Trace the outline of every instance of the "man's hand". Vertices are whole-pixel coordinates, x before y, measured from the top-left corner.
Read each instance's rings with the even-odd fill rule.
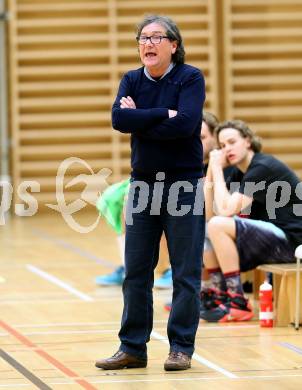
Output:
[[[229,165],[227,160],[226,157],[225,153],[221,150],[213,149],[209,154],[209,164],[213,170],[214,167],[220,166],[222,169]]]
[[[131,97],[129,96],[125,97],[122,97],[120,100],[120,108],[125,108],[136,109],[136,107],[135,103]]]
[[[169,118],[172,118],[176,116],[177,115],[177,111],[173,110],[168,109],[170,110],[168,110]]]

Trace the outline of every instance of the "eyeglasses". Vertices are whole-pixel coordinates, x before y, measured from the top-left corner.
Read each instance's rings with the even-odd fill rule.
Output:
[[[171,39],[167,36],[153,35],[155,36],[149,36],[151,37],[145,36],[140,36],[136,37],[136,39],[138,43],[143,45],[147,43],[149,39],[152,44],[160,44],[162,40],[162,39],[166,38],[167,39]]]

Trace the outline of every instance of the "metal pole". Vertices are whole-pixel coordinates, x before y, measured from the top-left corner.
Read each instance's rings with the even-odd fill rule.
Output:
[[[295,329],[299,331],[300,321],[300,264],[302,256],[302,245],[301,245],[296,248],[295,255],[297,260],[296,277],[296,293],[295,312]]]
[[[10,182],[11,181],[9,173],[9,150],[8,127],[8,116],[7,95],[8,97],[7,88],[7,68],[6,45],[6,22],[8,19],[8,14],[6,11],[6,0],[0,0],[0,182]],[[2,206],[6,207],[5,203],[11,201],[8,199],[2,199]],[[4,197],[4,190],[3,195]]]

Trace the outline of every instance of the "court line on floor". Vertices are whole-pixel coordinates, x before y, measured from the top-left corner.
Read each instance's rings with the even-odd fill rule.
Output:
[[[200,376],[196,377],[169,378],[166,377],[161,379],[125,379],[99,380],[90,380],[90,383],[97,385],[98,384],[121,383],[129,383],[144,382],[148,383],[153,382],[157,383],[162,382],[174,382],[205,381],[211,381],[232,380],[236,380],[236,382],[243,380],[256,380],[258,381],[262,379],[274,379],[293,378],[297,378],[302,377],[302,374],[290,374],[286,375],[268,375],[246,376],[242,376],[234,378],[216,377],[204,377]],[[9,387],[19,387],[23,386],[26,387],[31,385],[27,383],[22,384],[18,383],[19,384],[0,384],[0,388]],[[50,385],[74,385],[74,382],[61,382],[55,381],[50,383]]]
[[[82,257],[93,261],[104,266],[110,267],[111,269],[115,269],[116,265],[109,261],[105,259],[99,257],[93,254],[74,245],[73,245],[66,241],[58,238],[40,229],[34,228],[32,228],[32,232],[37,236],[48,241],[49,241]]]
[[[152,379],[138,379],[120,380],[116,379],[108,380],[91,380],[91,383],[97,384],[116,383],[121,383],[144,382],[174,382],[199,381],[205,380],[210,381],[216,381],[226,380],[226,377],[192,377],[174,378]],[[233,378],[229,377],[227,379],[239,381],[240,380],[252,380],[267,379],[271,379],[295,377],[302,377],[302,374],[295,374],[291,375],[285,375],[275,376],[271,375],[255,376],[242,376]]]
[[[60,300],[56,299],[52,300],[40,299],[31,300],[13,301],[5,301],[0,302],[1,305],[10,305],[8,306],[15,305],[33,305],[38,304],[40,305],[55,304],[59,302],[62,303],[79,303],[79,300],[74,298],[75,299],[69,298],[71,299],[62,299]],[[100,300],[94,300],[94,302],[101,302],[106,300],[104,299]]]
[[[53,324],[54,323],[44,324],[34,324],[12,325],[16,328],[51,328],[66,327],[93,326],[116,325],[120,325],[120,322],[116,321],[109,321],[107,322],[92,322],[82,323],[78,322]],[[72,334],[92,334],[113,333],[117,333],[119,329],[104,329],[106,330],[94,329],[89,330],[67,330],[61,331],[59,330],[39,331],[23,332],[23,334],[28,336],[39,335],[49,335]],[[245,325],[237,325],[239,326],[225,327],[219,326],[207,327],[203,327],[198,329],[207,330],[226,330],[229,328],[233,329],[236,328],[242,329],[243,328],[258,328],[258,325],[253,326]],[[155,324],[166,324],[167,320],[158,320],[153,322]],[[0,337],[6,337],[8,333],[0,333]],[[166,328],[158,328],[157,326],[157,331],[166,330]]]
[[[94,299],[89,296],[90,295],[85,294],[69,285],[58,278],[42,270],[37,267],[30,264],[25,265],[29,271],[38,275],[48,281],[58,286],[85,301],[90,302],[94,301]]]
[[[28,336],[41,335],[49,335],[80,334],[103,334],[110,333],[117,334],[119,329],[115,328],[116,329],[94,329],[86,330],[88,329],[82,330],[59,330],[37,331],[33,331],[25,332],[23,330],[23,334]],[[160,331],[165,331],[166,327],[162,328],[157,327],[157,333]],[[5,333],[0,333],[0,337],[4,337],[8,335]],[[38,327],[33,325],[33,328]],[[30,325],[26,327],[31,327]],[[218,338],[218,335],[217,337],[214,338]],[[15,327],[18,328],[18,326]]]
[[[36,304],[51,303],[55,304],[59,302],[67,302],[65,303],[79,302],[79,299],[75,297],[70,295],[70,293],[67,295],[61,297],[63,298],[56,297],[55,299],[43,298],[43,297],[39,299],[37,297],[30,299],[31,298],[25,299],[20,299],[18,302],[18,299],[11,300],[7,299],[0,300],[0,305],[23,305],[23,306],[32,304]],[[95,300],[99,302],[104,301],[113,301],[113,299],[108,299],[108,300],[104,298],[104,299],[99,300]]]
[[[57,331],[53,331],[27,332],[23,332],[23,334],[27,336],[48,335],[65,335],[86,334],[104,334],[108,333],[113,334],[117,334],[119,330],[115,329],[109,329],[105,330],[81,330],[83,331],[77,330],[73,330]],[[0,333],[0,337],[4,337],[7,336],[7,333]]]
[[[87,326],[110,325],[120,325],[120,321],[100,321],[96,322],[74,322],[54,323],[32,324],[19,324],[13,325],[17,328],[36,327],[49,327],[72,326]],[[216,330],[238,329],[247,328],[259,328],[259,324],[255,325],[234,325],[230,326],[230,325],[207,326],[199,325],[198,329],[207,330],[215,329]],[[163,320],[154,320],[152,324],[167,324],[167,319]]]
[[[0,326],[5,330],[12,336],[21,342],[25,346],[37,354],[57,369],[82,387],[87,390],[98,390],[83,378],[82,378],[76,373],[70,369],[58,360],[49,354],[44,350],[35,344],[29,339],[12,327],[5,322],[0,319]]]
[[[72,322],[54,323],[34,324],[19,324],[13,325],[14,327],[19,328],[34,327],[32,328],[38,327],[42,327],[40,328],[47,327],[74,326],[78,327],[79,326],[88,326],[109,325],[119,325],[120,327],[120,321],[103,321],[99,322]],[[154,324],[158,323],[162,324],[163,323],[167,323],[167,320],[156,320],[153,322]]]
[[[28,387],[32,385],[28,383],[19,384],[21,383],[16,384],[12,383],[13,384],[0,384],[0,388],[13,388],[13,390],[18,387]],[[52,384],[53,386],[53,383]]]
[[[286,348],[299,354],[302,355],[302,349],[292,344],[285,342],[279,342],[278,345],[279,345]]]
[[[0,355],[2,358],[4,360],[17,371],[28,380],[37,387],[42,390],[50,390],[52,389],[48,385],[22,365],[10,355],[0,348]]]
[[[236,375],[228,371],[206,359],[196,353],[195,352],[191,358],[206,366],[220,373],[229,378],[238,378]],[[164,343],[169,345],[168,339],[155,331],[152,331],[151,336],[152,337],[163,342]]]

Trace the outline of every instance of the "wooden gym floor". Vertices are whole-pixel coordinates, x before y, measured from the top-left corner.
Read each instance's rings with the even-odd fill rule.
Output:
[[[163,308],[164,303],[170,300],[171,291],[154,291],[155,319],[152,337],[148,347],[149,363],[146,369],[104,371],[94,368],[94,359],[111,356],[119,346],[117,335],[122,309],[121,287],[98,288],[94,283],[94,276],[112,271],[119,262],[119,258],[115,235],[103,221],[89,234],[80,234],[71,229],[58,213],[27,218],[13,217],[0,228],[0,356],[0,388],[7,389],[127,389],[212,389],[302,389],[302,330],[296,332],[292,327],[267,329],[259,328],[257,319],[246,323],[214,324],[200,324],[197,335],[196,348],[191,371],[166,373],[162,368],[168,352],[166,329],[168,314]],[[80,218],[81,224],[88,226],[95,221],[95,214],[88,214]]]

